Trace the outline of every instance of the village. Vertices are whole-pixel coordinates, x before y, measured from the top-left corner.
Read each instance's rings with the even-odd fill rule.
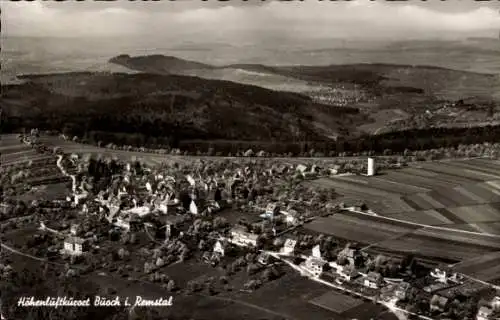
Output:
[[[392,310],[426,319],[494,319],[500,315],[500,295],[496,287],[476,281],[456,272],[446,265],[433,266],[421,262],[412,255],[400,256],[361,249],[361,244],[302,228],[304,224],[321,217],[352,211],[371,212],[364,204],[339,202],[337,194],[330,189],[313,189],[304,187],[301,182],[323,176],[339,175],[338,168],[321,168],[302,164],[292,165],[255,160],[252,164],[243,166],[233,161],[218,163],[202,160],[150,168],[139,162],[85,158],[75,154],[69,155],[55,149],[57,167],[71,180],[71,190],[64,201],[34,201],[26,205],[41,213],[29,221],[16,220],[16,229],[30,223],[38,226],[23,249],[24,254],[45,258],[53,263],[65,265],[65,277],[77,277],[93,272],[103,275],[113,274],[131,281],[140,279],[159,284],[167,290],[190,294],[204,290],[213,296],[225,290],[252,292],[292,271],[344,293],[382,304]],[[224,270],[224,276],[201,281],[177,278],[164,269],[177,264],[206,264],[215,269]],[[367,158],[365,176],[376,175],[375,159]],[[13,269],[7,264],[1,264],[2,272],[8,275]],[[3,201],[3,214],[15,207]],[[7,242],[2,249],[10,248]]]

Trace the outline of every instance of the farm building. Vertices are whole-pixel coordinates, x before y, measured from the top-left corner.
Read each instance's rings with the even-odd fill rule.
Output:
[[[383,278],[381,274],[377,272],[369,272],[363,283],[365,287],[374,289],[378,289],[382,284],[383,280]]]
[[[245,246],[255,246],[257,245],[257,241],[258,235],[256,234],[251,233],[247,232],[241,228],[236,227],[232,229],[231,230],[230,234],[231,236],[230,241],[236,244],[236,245]]]
[[[73,255],[80,255],[84,252],[88,251],[88,242],[84,239],[77,237],[72,236],[65,239],[64,243],[63,252],[66,253]]]

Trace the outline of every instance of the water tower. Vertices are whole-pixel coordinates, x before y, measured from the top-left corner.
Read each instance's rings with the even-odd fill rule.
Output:
[[[375,160],[372,158],[368,158],[367,172],[367,176],[374,176],[375,174]]]

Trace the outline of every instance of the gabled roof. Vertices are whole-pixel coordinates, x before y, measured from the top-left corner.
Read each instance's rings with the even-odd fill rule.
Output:
[[[377,272],[369,272],[367,276],[367,280],[374,282],[377,282],[382,280],[383,278],[381,274]]]
[[[444,307],[447,303],[449,299],[445,297],[435,294],[432,298],[430,302],[433,305],[441,307]]]
[[[73,236],[68,236],[65,240],[65,242],[70,243],[83,244],[86,240],[82,238]]]
[[[294,248],[296,246],[297,242],[297,240],[291,239],[286,239],[284,245],[284,247],[290,248]]]

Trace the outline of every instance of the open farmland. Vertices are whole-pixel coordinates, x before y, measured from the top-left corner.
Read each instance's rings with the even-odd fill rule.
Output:
[[[472,258],[479,255],[500,250],[500,237],[492,237],[476,234],[450,230],[435,230],[390,220],[348,212],[344,212],[327,217],[317,219],[306,225],[307,229],[328,234],[351,241],[356,241],[362,244],[384,249],[400,253],[414,253],[421,256],[452,261],[459,261]]]
[[[344,176],[325,178],[304,182],[309,185],[333,188],[342,197],[341,201],[357,200],[362,201],[372,210],[380,215],[421,224],[447,227],[476,232],[500,234],[500,161],[491,159],[468,159],[462,160],[416,163],[412,164],[407,168],[395,171],[383,172],[374,177],[360,176]]]
[[[500,251],[489,254],[464,261],[454,266],[453,268],[456,272],[460,272],[484,281],[490,282],[495,280],[500,279]]]
[[[57,199],[63,197],[66,188],[60,187],[71,180],[62,174],[56,163],[56,157],[50,153],[43,154],[38,152],[32,147],[20,142],[17,135],[2,135],[0,138],[0,167],[2,174],[1,178],[3,186],[8,185],[14,188],[20,188],[28,186],[37,188],[25,193],[17,192],[17,198],[36,199],[46,198]]]
[[[306,228],[318,232],[333,235],[340,238],[353,241],[357,241],[361,243],[370,244],[376,243],[387,239],[405,235],[414,231],[417,228],[411,226],[405,227],[399,227],[382,221],[378,223],[367,217],[352,216],[347,213],[341,213],[328,217],[324,217],[316,219],[306,225]]]

